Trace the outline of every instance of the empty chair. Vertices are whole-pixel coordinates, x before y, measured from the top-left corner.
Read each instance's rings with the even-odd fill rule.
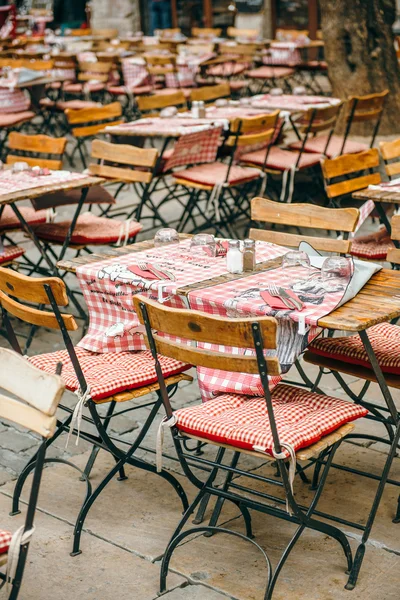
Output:
[[[216,100],[222,98],[229,98],[231,94],[229,83],[222,83],[212,86],[205,86],[191,91],[190,100],[191,102],[198,101],[204,101],[205,104],[211,104]]]
[[[187,104],[184,92],[181,90],[175,90],[177,91],[166,92],[162,94],[157,94],[149,96],[142,96],[137,98],[136,103],[141,115],[148,117],[158,116],[161,110],[168,107],[176,107],[180,113],[187,110]]]

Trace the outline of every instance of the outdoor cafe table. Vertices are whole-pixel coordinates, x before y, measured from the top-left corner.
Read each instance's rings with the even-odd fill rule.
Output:
[[[250,106],[254,108],[272,111],[278,109],[292,113],[301,113],[313,108],[325,108],[340,103],[341,99],[329,97],[313,95],[305,95],[283,94],[280,95],[266,94],[251,97]]]
[[[316,326],[333,331],[343,330],[359,335],[369,358],[372,367],[367,378],[378,383],[387,407],[394,436],[390,441],[386,440],[388,447],[388,452],[381,475],[367,473],[368,477],[379,482],[367,520],[357,523],[324,512],[319,514],[343,525],[361,530],[362,534],[356,553],[348,584],[350,590],[355,585],[362,563],[366,546],[378,509],[400,438],[400,419],[388,386],[400,388],[399,377],[392,375],[383,375],[368,336],[368,329],[374,325],[400,317],[400,271],[383,269],[373,275],[369,281],[353,299],[317,319]],[[125,259],[125,265],[135,263],[146,258],[153,245],[152,240],[118,249],[106,251],[105,255],[87,256],[58,263],[58,269],[78,273],[81,285],[85,281],[84,295],[88,301],[88,289],[99,292],[96,296],[103,317],[108,305],[104,301],[108,291],[113,290],[113,303],[126,294],[126,285],[118,285],[118,293],[114,294],[115,286],[111,286],[111,277],[122,273],[124,269],[121,264]],[[220,314],[219,310],[226,300],[226,293],[234,292],[234,299],[238,297],[237,293],[246,290],[246,279],[253,281],[268,275],[274,270],[279,268],[281,255],[275,246],[275,258],[271,252],[268,260],[263,260],[257,267],[258,272],[238,275],[224,274],[176,289],[174,298],[181,297],[181,306],[187,304],[199,310]],[[247,387],[237,387],[232,391],[249,395],[263,395],[255,385],[250,391],[251,386],[247,381]],[[217,387],[227,382],[213,374],[212,383]],[[114,322],[113,336],[121,335],[122,329]],[[144,292],[143,288],[131,289],[131,294]],[[358,474],[366,473],[353,468],[352,472]],[[250,311],[251,315],[257,318],[258,311]],[[171,254],[171,247],[167,246],[166,254]],[[275,381],[271,381],[272,386],[279,382],[279,377]],[[243,310],[242,314],[249,314],[248,305],[247,310]],[[227,351],[226,348],[219,346],[220,351]],[[207,296],[212,299],[211,303],[207,301]],[[216,294],[218,287],[222,293]],[[242,304],[240,308],[246,308],[246,304]],[[261,314],[269,314],[264,309]],[[199,373],[199,385],[201,386],[201,378]],[[141,254],[140,260],[135,254]],[[163,294],[162,301],[167,301]],[[186,239],[180,245],[187,243]],[[127,262],[125,257],[131,257]]]
[[[368,201],[373,201],[381,222],[384,224],[389,235],[391,235],[391,225],[384,208],[381,203],[400,205],[400,180],[398,185],[394,184],[394,180],[389,183],[378,184],[369,188],[363,189],[352,194],[352,197],[357,200]],[[396,248],[400,248],[400,241],[396,240],[392,240],[392,241]]]

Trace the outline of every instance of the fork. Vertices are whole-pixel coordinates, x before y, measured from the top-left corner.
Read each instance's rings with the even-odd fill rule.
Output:
[[[278,288],[275,283],[271,283],[267,286],[270,294],[274,297],[280,298],[281,300],[285,305],[288,309],[292,310],[295,308],[292,302],[292,301],[287,298],[283,298],[279,292]]]

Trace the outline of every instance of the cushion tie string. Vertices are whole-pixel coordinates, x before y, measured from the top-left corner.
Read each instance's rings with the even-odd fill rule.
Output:
[[[87,403],[90,398],[90,386],[87,386],[86,390],[83,394],[80,387],[75,393],[78,397],[78,401],[75,406],[72,417],[65,447],[67,448],[69,443],[70,437],[76,427],[77,431],[76,446],[78,446],[79,441],[82,418],[83,412],[83,408]]]
[[[130,225],[133,219],[129,218],[122,222],[121,223],[120,230],[118,239],[116,245],[119,246],[121,245],[126,246],[129,239]]]
[[[282,181],[282,185],[280,198],[279,202],[284,202],[286,194],[287,187],[289,186],[287,202],[289,205],[292,201],[294,189],[294,183],[296,170],[297,170],[295,165],[292,165],[289,169],[285,169],[283,172]]]
[[[53,223],[57,214],[53,207],[46,209],[46,223]]]
[[[156,449],[156,467],[158,473],[162,471],[162,454],[164,438],[164,431],[165,427],[172,428],[176,424],[177,420],[176,416],[174,414],[169,418],[165,416],[161,421],[157,432]]]
[[[230,184],[224,183],[215,184],[210,195],[206,211],[208,216],[210,216],[210,206],[214,205],[214,210],[216,221],[220,223],[220,212],[219,201],[221,193],[224,187],[225,189]]]
[[[260,172],[260,176],[262,179],[261,187],[259,193],[259,194],[262,198],[264,194],[266,189],[267,181],[267,173],[263,172]]]
[[[291,444],[283,442],[280,442],[281,447],[287,450],[289,454],[289,485],[293,496],[293,485],[296,473],[296,467],[297,463],[295,450]],[[274,449],[272,451],[273,458],[277,459],[286,460],[287,456],[285,452],[276,453]],[[257,452],[261,452],[265,453],[266,451],[265,447],[254,445],[253,450]],[[289,515],[293,515],[293,511],[291,510],[287,497],[286,500],[286,509]]]
[[[18,564],[21,546],[30,542],[35,528],[33,525],[31,529],[24,531],[24,524],[13,534],[7,554],[7,568],[5,576],[6,590],[9,591],[9,588],[15,578],[17,568]]]

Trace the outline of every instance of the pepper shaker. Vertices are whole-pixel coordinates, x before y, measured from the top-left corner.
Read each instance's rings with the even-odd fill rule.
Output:
[[[255,246],[255,241],[251,239],[244,239],[243,262],[243,271],[248,272],[254,271],[256,265]]]

